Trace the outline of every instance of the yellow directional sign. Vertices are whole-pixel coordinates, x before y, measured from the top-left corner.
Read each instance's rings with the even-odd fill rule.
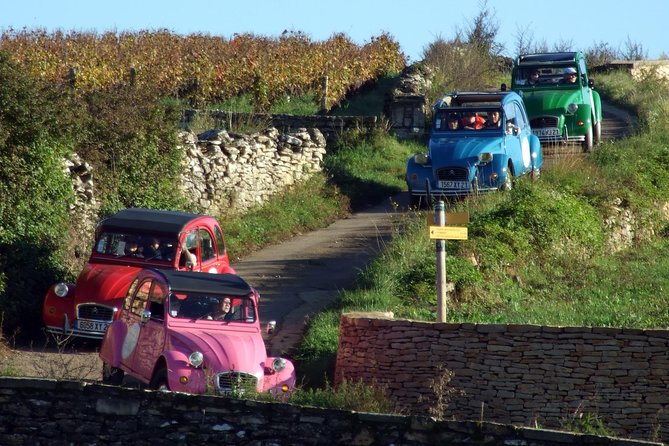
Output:
[[[468,227],[448,226],[429,226],[429,235],[430,239],[451,240],[468,240]]]
[[[448,225],[469,224],[469,212],[459,212],[457,213],[445,213],[445,223]],[[435,224],[433,215],[427,215],[428,226]]]

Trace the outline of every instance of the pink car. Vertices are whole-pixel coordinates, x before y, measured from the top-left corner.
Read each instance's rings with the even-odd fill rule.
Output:
[[[267,357],[258,315],[259,294],[237,275],[149,269],[139,269],[131,282],[119,319],[111,323],[105,333],[99,354],[103,362],[103,382],[120,386],[127,375],[154,389],[165,389],[196,394],[211,393],[238,396],[246,392],[267,392],[288,397],[294,388],[296,379],[294,367],[291,361],[278,357]],[[219,320],[221,307],[228,310]]]

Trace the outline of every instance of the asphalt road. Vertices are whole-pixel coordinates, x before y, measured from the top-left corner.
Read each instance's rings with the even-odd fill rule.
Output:
[[[236,272],[260,292],[260,317],[262,326],[272,319],[277,322],[276,330],[267,340],[268,353],[289,355],[300,340],[308,318],[322,310],[337,297],[339,292],[352,286],[358,274],[382,249],[384,244],[390,237],[394,222],[401,217],[402,202],[398,211],[390,197],[386,202],[364,211],[353,214],[349,218],[337,221],[326,228],[298,236],[278,245],[267,247],[233,264]],[[406,199],[400,196],[394,200]]]

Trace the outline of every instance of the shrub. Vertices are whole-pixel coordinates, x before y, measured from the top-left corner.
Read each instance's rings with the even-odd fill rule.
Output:
[[[35,329],[39,322],[35,315],[40,314],[41,298],[46,290],[44,285],[52,283],[55,276],[61,273],[60,250],[68,223],[67,204],[73,202],[74,194],[69,180],[63,173],[64,159],[72,149],[71,138],[67,135],[70,108],[67,96],[57,85],[49,88],[28,75],[4,54],[0,52],[0,197],[0,312],[4,313],[4,329],[11,333],[21,325],[25,330]]]

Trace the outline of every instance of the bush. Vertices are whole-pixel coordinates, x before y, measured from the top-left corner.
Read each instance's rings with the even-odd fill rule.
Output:
[[[78,153],[93,165],[96,176],[96,188],[99,197],[103,197],[102,214],[110,214],[127,207],[145,207],[161,209],[184,209],[187,201],[179,194],[178,189],[182,167],[182,150],[177,146],[176,124],[179,118],[179,110],[168,103],[158,101],[154,94],[147,90],[130,88],[114,88],[105,92],[97,92],[86,95],[80,100],[86,113],[83,117],[86,127],[79,140]]]
[[[73,202],[74,194],[69,179],[63,174],[64,158],[73,151],[71,137],[67,135],[70,109],[67,95],[57,86],[47,87],[29,76],[4,54],[0,53],[0,194],[0,310],[4,315],[4,329],[11,333],[22,325],[25,331],[36,328],[39,324],[41,298],[46,291],[45,285],[53,282],[55,276],[62,274],[60,252],[68,222],[67,205]]]

